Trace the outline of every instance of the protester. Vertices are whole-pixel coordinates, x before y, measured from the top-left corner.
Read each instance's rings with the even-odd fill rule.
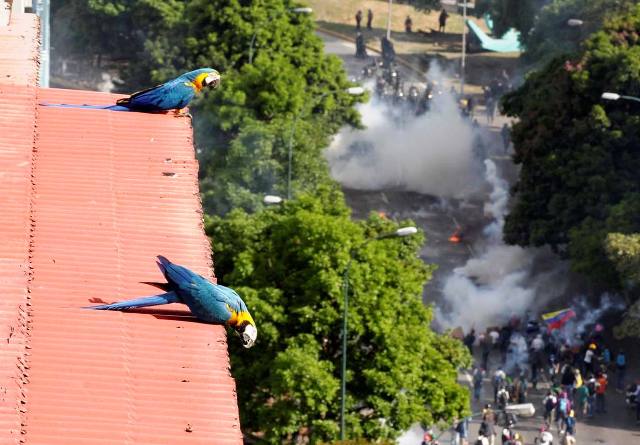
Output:
[[[591,374],[590,374],[587,381],[586,385],[588,389],[587,408],[587,416],[592,417],[594,412],[596,396],[596,387],[597,383],[595,377]]]
[[[482,387],[483,377],[483,370],[477,367],[474,367],[472,380],[473,382],[473,388],[474,400],[480,400]]]
[[[489,357],[492,347],[492,342],[491,337],[487,334],[480,334],[480,344],[482,355],[482,368],[486,371],[488,371],[488,367]]]
[[[356,38],[356,58],[360,58],[363,59],[367,58],[366,46],[365,44],[363,35],[359,32],[358,31]]]
[[[571,403],[568,397],[566,392],[562,392],[559,397],[556,409],[556,415],[555,419],[558,432],[561,432],[564,422],[571,410]]]
[[[463,419],[459,421],[455,428],[456,434],[456,439],[457,445],[467,445],[468,429],[468,419]]]
[[[544,409],[544,413],[543,418],[546,424],[550,424],[552,420],[552,415],[555,408],[557,404],[557,399],[555,395],[552,391],[549,391],[546,396],[543,400]]]
[[[585,353],[583,361],[583,371],[585,375],[588,373],[594,373],[595,370],[593,364],[594,364],[595,356],[596,345],[594,343],[590,343]]]
[[[494,445],[495,441],[496,433],[495,427],[496,419],[495,414],[492,409],[490,404],[487,404],[483,410],[482,422],[480,426],[479,433],[487,437],[489,441],[489,445]]]
[[[505,123],[502,128],[500,133],[502,138],[505,155],[508,151],[510,146],[510,131],[509,124]]]
[[[606,407],[606,402],[605,398],[607,386],[608,382],[606,374],[600,372],[596,380],[596,386],[595,390],[596,394],[596,406],[595,412],[598,413],[603,414],[607,412]]]
[[[577,414],[581,414],[583,417],[587,415],[589,394],[589,390],[586,382],[576,389],[574,397],[575,405],[575,410]]]
[[[463,342],[467,347],[472,355],[473,355],[473,346],[475,342],[476,338],[475,333],[475,329],[472,328],[470,332],[464,337]]]
[[[503,370],[501,366],[498,367],[493,376],[494,401],[496,404],[498,400],[498,392],[503,386],[506,378],[506,374]]]
[[[575,438],[576,426],[576,422],[573,409],[571,410],[568,415],[564,420],[564,425],[565,445],[574,445],[576,442]]]
[[[617,355],[615,360],[616,366],[616,388],[618,392],[623,392],[625,387],[625,381],[626,367],[627,363],[626,356],[624,350],[620,349]]]

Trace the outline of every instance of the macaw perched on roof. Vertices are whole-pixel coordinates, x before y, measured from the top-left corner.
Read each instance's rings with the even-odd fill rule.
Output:
[[[241,297],[233,290],[227,287],[214,284],[203,277],[182,266],[172,263],[163,256],[158,256],[158,265],[168,283],[144,282],[166,291],[162,294],[114,303],[87,307],[88,309],[101,310],[122,310],[175,303],[184,303],[199,320],[209,323],[232,326],[240,336],[243,346],[248,349],[253,345],[257,337],[257,329],[254,321]]]
[[[186,107],[196,95],[205,87],[216,88],[220,85],[220,74],[213,68],[203,68],[183,74],[174,79],[160,85],[137,92],[128,97],[117,100],[115,105],[102,105],[52,104],[44,103],[40,105],[57,107],[72,108],[105,109],[115,111],[127,111],[156,112],[174,110],[180,110]]]
[[[157,111],[163,111],[175,109],[179,110],[186,107],[196,95],[199,92],[205,87],[217,88],[220,82],[220,76],[218,72],[211,68],[203,68],[183,74],[177,78],[160,85],[134,93],[130,97],[117,100],[116,104],[134,111],[152,112]]]

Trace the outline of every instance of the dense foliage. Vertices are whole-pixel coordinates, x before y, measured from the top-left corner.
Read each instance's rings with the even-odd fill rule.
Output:
[[[521,35],[526,48],[525,58],[530,62],[538,63],[547,62],[558,55],[572,53],[578,50],[582,42],[590,35],[600,29],[606,17],[620,12],[635,2],[631,0],[554,0],[542,8],[536,16],[535,25],[531,32]]]
[[[515,161],[523,167],[515,190],[515,203],[506,220],[504,236],[507,242],[520,245],[549,245],[572,260],[573,268],[600,282],[619,287],[624,279],[605,252],[605,241],[609,232],[628,234],[640,231],[640,183],[637,178],[640,165],[640,108],[637,103],[628,101],[605,102],[600,97],[604,91],[614,91],[633,96],[640,95],[640,5],[629,13],[615,16],[585,43],[585,49],[572,59],[556,58],[542,70],[531,75],[520,89],[506,97],[503,105],[508,114],[519,119],[513,126],[512,136],[515,147]]]
[[[365,241],[395,230],[398,225],[376,216],[361,224],[351,221],[341,193],[337,190],[321,189],[314,196],[304,195],[280,207],[250,214],[235,209],[223,219],[214,217],[207,226],[216,254],[216,273],[225,284],[235,287],[244,297],[258,323],[259,339],[254,349],[241,351],[232,344],[231,358],[238,389],[242,425],[246,431],[274,444],[297,435],[308,435],[313,443],[336,438],[339,430],[341,334],[344,271],[352,253],[353,257],[349,275],[349,301],[347,437],[392,438],[416,422],[431,424],[437,420],[449,420],[462,414],[468,403],[468,391],[456,384],[456,367],[468,364],[468,354],[458,341],[433,333],[430,329],[431,311],[422,305],[422,286],[432,273],[417,255],[423,240],[422,236]]]
[[[196,138],[200,154],[203,201],[208,213],[223,214],[235,207],[255,210],[261,206],[261,196],[267,193],[286,194],[289,140],[293,150],[293,190],[310,190],[329,181],[326,165],[321,153],[331,135],[345,123],[358,124],[360,120],[352,105],[363,98],[349,96],[345,90],[350,86],[338,57],[324,55],[322,41],[315,35],[312,17],[296,10],[297,4],[288,0],[243,1],[239,0],[92,0],[61,0],[54,9],[53,20],[54,36],[60,31],[57,45],[77,57],[117,60],[124,83],[120,89],[129,91],[160,82],[192,69],[209,65],[221,71],[223,87],[197,101],[194,107]]]

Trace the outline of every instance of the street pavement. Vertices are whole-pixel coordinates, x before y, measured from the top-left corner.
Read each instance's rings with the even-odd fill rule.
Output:
[[[610,372],[608,390],[606,396],[607,414],[596,414],[591,418],[584,418],[579,413],[577,417],[576,440],[577,445],[640,445],[640,427],[635,420],[635,411],[626,407],[623,394],[615,391],[615,375]],[[529,389],[529,397],[527,401],[534,403],[536,410],[535,416],[531,418],[520,418],[514,430],[522,434],[526,445],[533,444],[543,423],[543,410],[542,401],[549,387],[548,383],[542,383],[538,385],[538,390]],[[500,364],[500,357],[497,352],[490,356],[489,369],[485,376],[481,399],[472,403],[472,413],[481,412],[486,403],[493,403],[493,394],[492,379],[493,373]],[[480,423],[480,419],[476,418],[471,422],[469,439],[471,444],[475,441]],[[554,444],[560,444],[559,436],[555,427],[553,425]],[[441,444],[449,443],[451,435],[447,433],[442,436]],[[638,374],[634,376],[627,374],[628,378],[640,378]],[[480,363],[480,356],[476,354],[476,360]],[[501,443],[498,437],[496,444]],[[468,381],[464,377],[462,381]]]

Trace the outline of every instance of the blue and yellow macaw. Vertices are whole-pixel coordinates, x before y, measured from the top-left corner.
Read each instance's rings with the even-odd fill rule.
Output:
[[[241,338],[242,345],[246,348],[253,346],[257,337],[257,329],[254,321],[245,303],[233,289],[212,283],[203,277],[182,266],[172,263],[163,256],[158,256],[158,265],[168,283],[144,282],[166,291],[162,294],[114,303],[88,307],[88,309],[103,310],[122,310],[175,303],[185,304],[198,319],[208,323],[226,325],[234,328]]]
[[[152,112],[156,111],[179,110],[185,108],[195,96],[198,93],[205,87],[217,88],[220,83],[220,76],[218,72],[211,68],[202,68],[184,74],[175,79],[160,85],[134,93],[130,97],[117,100],[116,104],[132,111]]]
[[[175,79],[154,87],[137,92],[128,97],[117,100],[116,105],[56,104],[43,103],[40,105],[53,107],[72,108],[103,109],[115,111],[126,111],[157,112],[173,110],[180,110],[186,107],[196,95],[204,88],[217,88],[220,83],[220,74],[213,68],[203,68],[183,74]]]

